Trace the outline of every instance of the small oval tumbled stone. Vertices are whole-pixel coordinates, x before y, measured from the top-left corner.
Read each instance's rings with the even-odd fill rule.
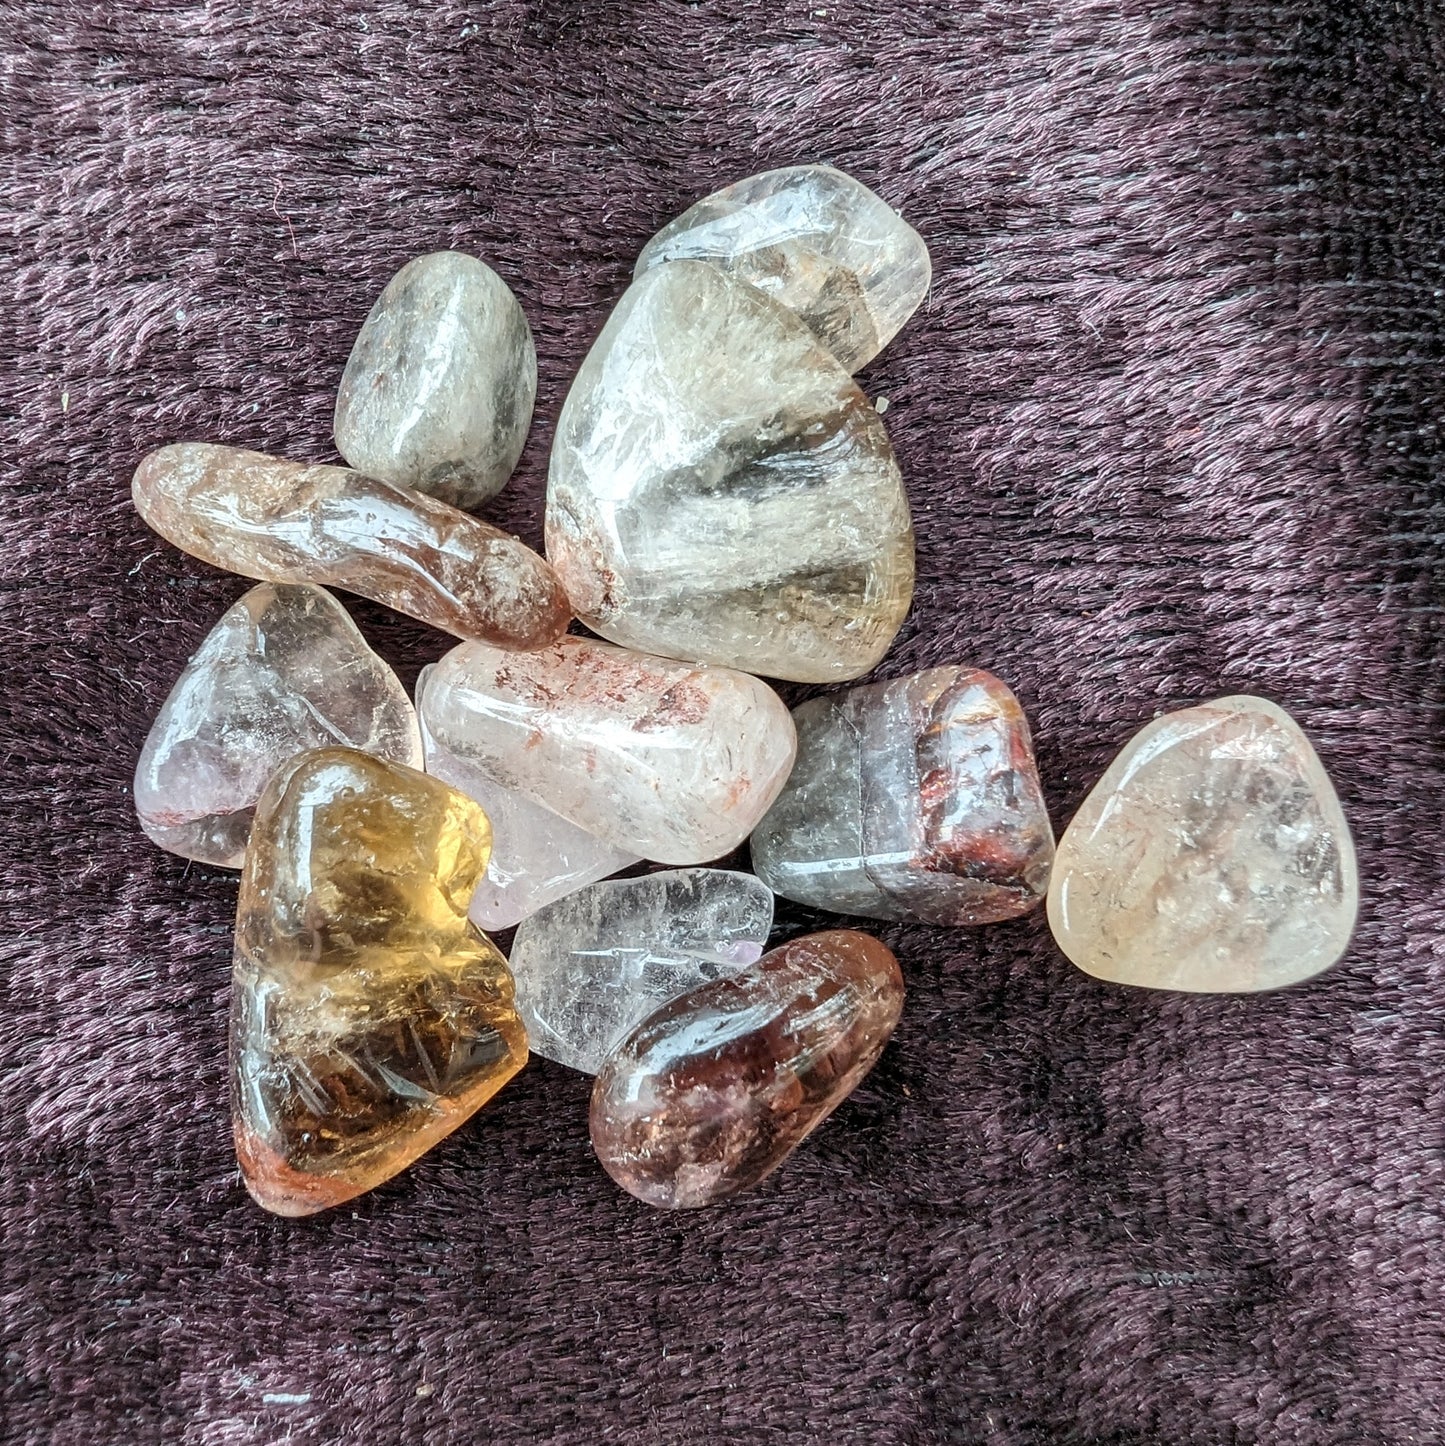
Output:
[[[760,289],[796,313],[850,372],[857,371],[886,345],[918,307],[927,292],[932,272],[928,252],[920,236],[880,197],[846,173],[824,164],[781,168],[748,177],[698,201],[648,242],[637,261],[636,275],[664,262],[686,259],[710,262]]]
[[[757,961],[764,952],[773,917],[773,892],[753,875],[727,870],[697,868],[665,871],[589,885],[538,910],[518,927],[510,954],[520,1012],[534,1053],[593,1075],[622,1040],[656,1009],[712,980],[731,974]]]
[[[780,790],[793,763],[796,737],[791,717],[778,695],[758,679],[730,669],[699,667],[630,651],[572,635],[531,653],[507,654],[473,643],[454,648],[436,665],[418,702],[424,725],[441,749],[625,852],[676,866],[703,863],[727,853],[746,838]]]
[[[794,313],[712,265],[678,260],[643,273],[625,293],[578,373],[561,412],[548,473],[546,549],[578,614],[594,631],[623,646],[783,679],[821,683],[856,678],[879,662],[908,612],[914,582],[914,538],[901,476],[881,419],[846,371]]]
[[[564,633],[572,614],[553,569],[516,538],[435,499],[341,467],[296,463],[245,450],[207,443],[183,443],[159,448],[142,458],[131,491],[137,511],[151,528],[181,549],[217,567],[264,581],[327,583],[371,599],[459,637],[485,641],[502,648],[523,650],[542,646]]]
[[[347,749],[327,749],[293,758],[270,782],[258,806],[243,871],[236,922],[231,1031],[231,1064],[235,1143],[246,1186],[258,1203],[279,1215],[301,1216],[337,1205],[389,1179],[462,1124],[524,1065],[527,1055],[526,1033],[514,1008],[512,978],[500,953],[465,917],[468,899],[487,862],[491,834],[484,813],[466,797],[419,772]]]
[[[160,846],[181,856],[223,867],[240,869],[257,799],[279,766],[298,753],[340,743],[413,767],[421,767],[422,753],[416,714],[394,672],[371,650],[343,607],[323,589],[307,585],[263,584],[251,589],[222,616],[185,668],[157,716],[140,754],[134,785],[137,813],[145,833]]]
[[[1287,712],[1263,698],[1236,696],[1163,715],[1144,727],[1120,752],[1083,803],[1059,842],[1048,898],[1048,917],[1058,946],[1083,971],[1110,982],[1192,992],[1252,992],[1309,979],[1334,964],[1349,945],[1358,910],[1358,879],[1352,839],[1333,786],[1307,738]]]
[[[485,810],[493,830],[493,849],[487,869],[471,900],[470,917],[481,930],[494,931],[511,928],[546,904],[640,861],[640,855],[621,849],[566,820],[516,789],[504,787],[478,766],[442,747],[423,724],[421,731],[426,771],[469,796]],[[418,676],[416,692],[419,708],[435,665],[427,665]]]
[[[1042,903],[1055,845],[1025,715],[1008,687],[988,672],[960,667],[942,667],[804,702],[793,713],[799,736],[798,760],[786,786],[751,838],[752,859],[759,876],[781,895],[812,906],[880,918],[959,926],[984,924],[1018,916]]]
[[[899,1019],[905,991],[897,960],[878,940],[849,930],[802,937],[770,952],[749,968],[684,995],[650,1016],[609,1057],[595,1080],[590,1109],[591,1142],[606,1172],[625,1190],[655,1207],[688,1208],[707,1205],[752,1187],[770,1173],[847,1097],[876,1061]]]
[[[413,259],[392,278],[368,314],[351,352],[339,386],[334,422],[335,445],[351,466],[369,476],[426,493],[462,509],[477,506],[500,491],[516,466],[530,425],[537,383],[536,354],[525,315],[507,284],[485,263],[461,252],[444,251]]]

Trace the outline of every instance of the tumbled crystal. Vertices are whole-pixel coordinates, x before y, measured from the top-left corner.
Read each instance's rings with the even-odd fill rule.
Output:
[[[257,799],[278,767],[297,753],[341,743],[416,768],[423,762],[416,715],[395,673],[371,650],[343,607],[320,587],[264,584],[253,588],[225,613],[188,663],[155,720],[140,755],[134,785],[137,813],[144,831],[158,845],[185,857],[224,867],[240,869]]]
[[[516,466],[530,425],[537,381],[535,349],[525,315],[507,284],[485,263],[461,252],[443,251],[415,258],[392,278],[367,316],[342,374],[333,427],[337,448],[352,467],[372,477],[427,493],[462,509],[476,506],[499,492]]]
[[[1253,992],[1305,980],[1334,964],[1348,946],[1358,911],[1358,880],[1352,839],[1333,786],[1307,738],[1286,711],[1260,697],[1234,696],[1163,715],[1144,727],[1120,752],[1083,803],[1060,840],[1048,897],[1048,917],[1059,947],[1081,970],[1111,982],[1194,992]]]
[[[437,664],[418,703],[425,726],[439,746],[464,763],[622,850],[671,865],[697,864],[719,857],[743,842],[776,796],[792,766],[796,739],[789,711],[766,683],[730,669],[698,667],[569,635],[537,652],[508,654],[475,643],[454,648]]]
[[[265,581],[328,583],[379,602],[457,636],[482,640],[503,648],[526,649],[545,645],[565,631],[571,612],[553,569],[519,540],[437,500],[341,467],[296,463],[245,450],[205,443],[184,443],[159,448],[143,458],[133,480],[133,502],[147,524],[173,544],[215,566]]]
[[[336,1205],[388,1180],[465,1121],[524,1065],[526,1034],[514,1007],[511,975],[499,951],[466,920],[467,902],[485,866],[490,844],[487,820],[475,803],[422,773],[351,750],[329,749],[301,755],[282,767],[262,794],[243,870],[236,927],[231,1042],[235,1142],[246,1185],[259,1204],[280,1215],[304,1215]]]
[[[732,974],[762,957],[773,918],[773,893],[754,876],[732,871],[696,868],[652,873],[639,877],[592,884],[542,908],[519,926],[509,957],[517,988],[517,1003],[533,1052],[593,1075],[623,1039],[656,1009],[712,980]]]
[[[1046,889],[1054,842],[1026,719],[1011,690],[988,672],[961,667],[942,667],[808,701],[793,711],[799,738],[797,763],[782,793],[751,838],[753,866],[774,891],[802,903],[846,913],[947,925],[975,925],[1011,918],[1038,905]]]
[[[593,1146],[605,1170],[624,1190],[653,1205],[671,1208],[700,1207],[747,1189],[766,1177],[844,1100],[878,1059],[900,1016],[904,990],[896,958],[881,943],[863,934],[836,930],[797,939],[763,956],[757,964],[682,996],[650,1016],[609,1057],[596,1077],[589,1116]]]
[[[545,904],[640,861],[640,855],[627,852],[574,825],[517,790],[501,786],[482,769],[442,747],[423,724],[422,739],[426,770],[474,799],[487,814],[493,833],[493,847],[487,871],[473,895],[469,917],[482,930],[500,930],[512,927]],[[419,705],[434,667],[429,664],[418,677],[416,695]]]
[[[901,477],[881,420],[846,371],[793,313],[711,265],[679,260],[643,273],[624,295],[584,363],[563,406],[551,459],[546,516],[547,550],[579,615],[594,631],[626,647],[787,679],[821,682],[857,677],[880,660],[910,607],[915,544]]]
[[[857,371],[887,344],[919,306],[929,287],[931,267],[927,248],[916,232],[876,194],[848,175],[827,165],[802,165],[753,175],[702,199],[659,232],[643,249],[636,267],[637,276],[664,262],[687,259],[718,265],[796,312],[849,372]]]

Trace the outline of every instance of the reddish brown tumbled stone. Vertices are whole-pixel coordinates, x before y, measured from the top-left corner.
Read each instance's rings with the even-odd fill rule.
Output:
[[[832,931],[799,938],[768,953],[751,968],[688,993],[647,1018],[612,1054],[595,1079],[590,1124],[593,1146],[604,1168],[621,1187],[647,1203],[666,1208],[700,1207],[747,1189],[767,1176],[845,1099],[876,1061],[899,1019],[905,990],[894,954],[874,938],[852,931]]]

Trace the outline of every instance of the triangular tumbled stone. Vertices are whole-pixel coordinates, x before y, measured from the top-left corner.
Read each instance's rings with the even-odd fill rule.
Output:
[[[624,295],[578,374],[560,416],[548,479],[547,551],[580,618],[606,639],[650,653],[737,668],[770,677],[819,682],[856,678],[881,659],[907,612],[913,588],[914,542],[901,476],[880,418],[846,371],[797,316],[756,289],[705,263],[676,260],[644,273]]]
[[[242,878],[236,928],[231,1042],[235,1144],[248,1190],[263,1207],[287,1216],[312,1214],[365,1192],[399,1172],[467,1119],[522,1067],[528,1055],[524,1028],[514,1006],[511,975],[500,952],[466,920],[467,906],[490,852],[490,828],[480,807],[436,779],[352,750],[332,749],[304,754],[281,769],[259,802]]]
[[[327,591],[315,586],[263,584],[253,588],[225,613],[187,665],[159,713],[144,744],[135,776],[135,802],[142,828],[156,844],[182,856],[225,867],[240,868],[256,802],[275,769],[298,752],[341,744],[420,768],[421,744],[414,710],[396,675],[369,647],[343,607]]]
[[[1058,846],[1048,898],[1048,918],[1061,949],[1083,971],[1112,982],[1195,992],[1246,992],[1270,989],[1309,978],[1332,965],[1348,946],[1358,906],[1358,881],[1352,841],[1336,793],[1314,750],[1294,720],[1276,705],[1255,697],[1232,697],[1164,715],[1142,729],[1115,759],[1073,818]]]

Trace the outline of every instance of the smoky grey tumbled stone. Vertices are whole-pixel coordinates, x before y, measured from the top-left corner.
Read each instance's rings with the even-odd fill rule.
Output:
[[[485,263],[461,252],[443,251],[416,258],[396,274],[373,306],[357,338],[340,382],[334,421],[335,445],[354,469],[388,482],[424,492],[458,507],[474,507],[498,493],[516,467],[531,421],[537,378],[535,349],[526,317],[508,285]]]

